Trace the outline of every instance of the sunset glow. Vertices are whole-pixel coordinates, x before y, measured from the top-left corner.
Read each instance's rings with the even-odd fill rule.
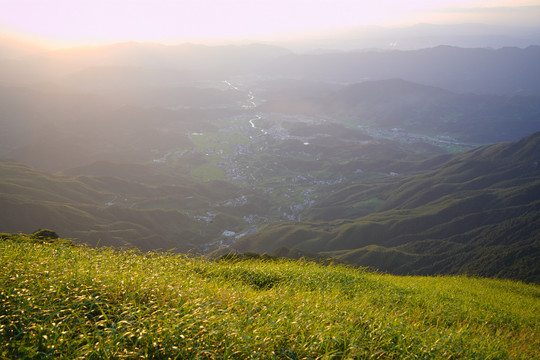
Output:
[[[250,39],[273,38],[337,28],[366,25],[408,25],[421,22],[440,23],[462,23],[466,22],[532,25],[540,12],[540,2],[527,0],[503,1],[468,0],[421,0],[411,1],[379,0],[375,2],[360,0],[202,0],[196,1],[170,0],[0,0],[0,34],[51,44],[56,47],[125,41],[153,41],[173,43],[198,39]]]

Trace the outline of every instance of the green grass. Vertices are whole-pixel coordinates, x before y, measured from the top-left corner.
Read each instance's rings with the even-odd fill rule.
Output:
[[[131,250],[91,249],[60,241],[49,242],[24,235],[1,235],[0,243],[0,358],[115,359],[127,358],[172,359],[238,359],[261,358],[298,359],[532,359],[540,352],[539,336],[540,292],[539,286],[510,281],[462,277],[401,277],[375,273],[340,265],[326,266],[304,261],[262,260],[226,261],[215,262],[167,253],[143,253]]]

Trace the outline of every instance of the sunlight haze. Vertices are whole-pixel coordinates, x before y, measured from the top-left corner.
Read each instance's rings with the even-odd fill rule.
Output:
[[[366,25],[399,26],[420,23],[477,23],[531,26],[538,17],[540,6],[538,1],[523,0],[507,1],[457,0],[436,0],[397,1],[387,0],[372,1],[342,0],[224,0],[179,1],[167,0],[150,1],[146,0],[0,0],[0,33],[6,36],[44,44],[50,47],[62,47],[126,41],[146,41],[166,43],[176,43],[188,41],[228,39],[245,40],[282,38],[289,35],[303,35],[318,31]]]

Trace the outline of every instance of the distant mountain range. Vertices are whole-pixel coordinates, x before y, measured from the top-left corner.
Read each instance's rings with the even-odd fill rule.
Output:
[[[438,87],[460,93],[464,92],[506,94],[540,94],[540,81],[534,74],[540,73],[540,46],[534,45],[522,48],[506,47],[497,49],[456,47],[447,45],[430,47],[417,50],[358,50],[303,54],[298,54],[277,46],[257,44],[230,46],[209,46],[190,44],[171,46],[147,43],[125,43],[98,47],[63,50],[22,55],[18,52],[0,57],[0,82],[6,84],[67,84],[76,88],[78,79],[95,72],[99,76],[111,75],[111,70],[117,70],[114,76],[133,77],[137,81],[149,84],[157,83],[175,85],[189,81],[205,79],[222,79],[237,76],[259,76],[303,79],[352,84],[365,81],[397,78],[426,85]]]
[[[279,97],[274,94],[272,99],[259,107],[263,111],[326,117],[359,125],[370,125],[378,128],[397,129],[414,132],[445,134],[467,142],[483,143],[516,140],[540,129],[540,95],[481,95],[470,93],[458,94],[432,86],[422,85],[398,79],[367,81],[334,89],[327,87],[315,93],[312,86],[309,91],[297,87],[295,92]],[[285,81],[284,88],[290,87]]]
[[[332,82],[338,82],[350,84],[364,81],[397,78],[426,85],[438,87],[456,92],[466,92],[500,94],[540,94],[540,81],[535,74],[540,74],[540,46],[532,46],[525,48],[508,48],[494,49],[462,48],[447,46],[438,46],[431,48],[409,51],[373,51],[320,54],[293,54],[281,56],[259,71],[267,75]]]
[[[442,44],[452,46],[468,48],[491,48],[495,49],[505,47],[525,47],[535,44],[540,44],[540,29],[536,27],[505,26],[469,23],[455,24],[439,24],[421,23],[410,26],[394,27],[365,26],[349,27],[331,32],[327,32],[276,43],[298,51],[317,53],[329,53],[338,51],[381,50],[414,50],[438,46]]]
[[[540,151],[540,131],[515,143],[505,143],[485,146],[454,155],[445,155],[422,162],[419,166],[422,170],[416,175],[405,176],[398,182],[351,185],[331,194],[314,205],[311,212],[316,221],[270,224],[258,233],[242,238],[231,246],[237,251],[283,252],[282,247],[331,256],[349,262],[399,274],[463,274],[508,277],[536,282],[540,280],[540,167],[538,155]],[[354,209],[369,201],[380,202],[377,211],[365,216],[355,217]]]

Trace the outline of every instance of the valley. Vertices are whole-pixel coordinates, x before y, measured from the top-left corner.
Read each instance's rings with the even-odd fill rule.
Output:
[[[400,274],[472,273],[477,275],[507,277],[536,282],[540,275],[533,265],[538,257],[538,233],[521,231],[536,227],[538,197],[535,170],[519,164],[536,162],[534,157],[513,150],[512,142],[538,151],[537,137],[529,135],[540,130],[540,96],[534,84],[523,82],[527,92],[464,93],[396,78],[364,81],[352,84],[341,82],[339,77],[325,79],[302,72],[292,77],[279,61],[292,56],[282,49],[269,47],[201,48],[187,56],[194,48],[184,46],[156,48],[133,44],[104,49],[100,66],[87,67],[93,55],[85,54],[65,69],[47,68],[48,79],[16,81],[5,72],[1,74],[1,159],[0,198],[2,231],[31,233],[39,228],[52,228],[63,236],[94,246],[136,247],[145,250],[161,249],[217,256],[228,252],[247,251],[334,258],[348,263]],[[318,66],[342,57],[343,71],[352,71],[358,65],[344,60],[354,57],[361,60],[393,54],[320,55]],[[450,52],[467,57],[468,49],[435,48],[428,51],[395,53],[425,61],[424,56]],[[523,57],[532,62],[538,55],[535,47],[518,51],[495,51],[490,55]],[[239,63],[214,63],[207,54],[223,54],[251,65],[242,69]],[[504,269],[490,269],[496,252],[507,257]],[[511,228],[523,235],[509,244],[502,234],[508,233]],[[129,54],[136,49],[150,58],[145,64],[140,57],[135,64]],[[507,147],[510,161],[498,159],[494,150]],[[183,62],[163,64],[166,54]],[[498,72],[505,63],[496,60],[491,71]],[[44,65],[28,61],[21,66],[38,68]],[[486,201],[493,206],[489,211],[476,203]],[[494,158],[476,158],[486,152]],[[198,64],[200,71],[186,71]],[[54,55],[48,64],[58,61]]]

